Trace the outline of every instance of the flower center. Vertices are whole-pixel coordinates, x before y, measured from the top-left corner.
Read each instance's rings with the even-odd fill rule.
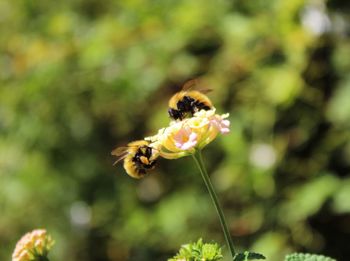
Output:
[[[183,144],[184,143],[189,141],[189,136],[187,135],[183,135],[181,141],[182,139]]]

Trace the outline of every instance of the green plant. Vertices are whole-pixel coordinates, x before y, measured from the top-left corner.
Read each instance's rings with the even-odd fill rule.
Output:
[[[294,253],[289,255],[288,254],[285,258],[285,261],[336,261],[335,259],[321,255],[318,255],[306,253]]]
[[[177,254],[172,258],[168,259],[168,261],[217,261],[222,259],[223,257],[221,253],[221,249],[219,245],[216,243],[203,243],[203,239],[200,239],[196,242],[190,243],[182,246]]]

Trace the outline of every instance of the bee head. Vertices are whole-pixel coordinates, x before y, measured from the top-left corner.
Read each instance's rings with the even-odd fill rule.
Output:
[[[172,109],[174,108],[169,108],[168,111],[169,116],[175,120],[179,119],[182,120],[183,116],[180,110]]]

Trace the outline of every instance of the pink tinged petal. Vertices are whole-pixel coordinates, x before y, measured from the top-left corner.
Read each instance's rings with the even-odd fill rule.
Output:
[[[195,133],[191,133],[187,142],[183,143],[181,147],[179,147],[183,150],[188,150],[196,146],[197,142],[197,134]]]
[[[210,121],[212,126],[217,129],[220,130],[220,124],[221,126],[219,119],[215,118],[214,118]]]
[[[196,141],[192,142],[187,142],[180,146],[179,148],[182,150],[188,150],[194,147],[197,143]]]
[[[183,150],[188,150],[194,147],[197,143],[197,134],[193,132],[188,128],[182,128],[184,129],[180,129],[178,133],[174,136],[175,146],[180,149]]]
[[[216,115],[216,117],[215,117],[211,120],[211,124],[223,134],[225,134],[229,133],[230,129],[229,131],[230,122],[229,120],[225,120],[223,119],[227,117],[224,117]],[[225,114],[224,116],[226,116]]]
[[[197,139],[198,135],[196,133],[192,132],[189,137],[189,140],[192,141],[197,141]]]
[[[230,132],[229,125],[230,127],[230,121],[228,120],[222,120],[221,122],[220,131],[222,134],[226,134]]]

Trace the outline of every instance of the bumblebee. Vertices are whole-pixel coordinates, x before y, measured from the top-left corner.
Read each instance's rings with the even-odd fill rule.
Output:
[[[169,106],[168,113],[171,118],[175,120],[181,120],[187,117],[192,117],[195,112],[202,110],[209,110],[213,108],[213,106],[209,98],[204,94],[211,90],[193,90],[193,88],[197,86],[198,80],[194,79],[184,84],[181,91],[175,94],[170,98],[169,102]]]
[[[153,169],[156,163],[157,156],[153,148],[149,146],[150,142],[145,140],[139,140],[130,143],[125,147],[120,147],[115,149],[110,153],[113,155],[119,157],[115,162],[114,165],[118,163],[119,161],[124,160],[123,166],[127,173],[129,175],[134,178],[138,178],[138,179],[143,177],[147,174],[149,170]]]

